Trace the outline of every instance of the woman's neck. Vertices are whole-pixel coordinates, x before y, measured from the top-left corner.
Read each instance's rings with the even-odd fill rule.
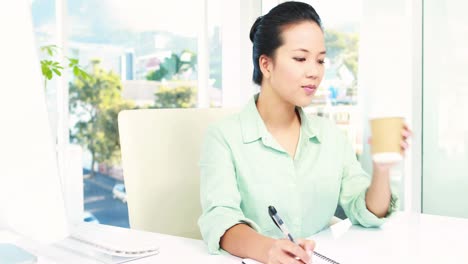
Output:
[[[300,120],[296,111],[295,106],[285,101],[279,96],[270,88],[262,87],[262,88],[257,101],[256,104],[258,111],[267,128],[274,130],[286,129],[298,122],[300,123]]]

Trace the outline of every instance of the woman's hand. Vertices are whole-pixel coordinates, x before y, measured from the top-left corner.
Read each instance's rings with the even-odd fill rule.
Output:
[[[271,247],[268,252],[268,264],[295,264],[312,263],[312,253],[315,246],[315,242],[311,240],[299,240],[297,244],[285,239],[276,240]]]
[[[365,200],[367,209],[379,218],[386,217],[388,213],[391,202],[392,196],[391,198],[390,178],[389,180],[390,173],[390,169],[397,163],[395,162],[382,163],[373,161],[373,174],[371,184],[367,190]],[[404,155],[409,146],[407,140],[412,134],[410,130],[405,123],[401,132],[401,140],[400,144],[401,150],[401,154]]]
[[[412,132],[407,125],[408,124],[404,124],[403,130],[402,131],[402,135],[401,148],[403,156],[405,155],[405,153],[409,146],[408,142],[408,138],[412,136]]]

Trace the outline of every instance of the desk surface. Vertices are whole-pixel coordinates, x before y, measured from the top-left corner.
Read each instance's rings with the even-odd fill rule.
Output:
[[[453,263],[468,263],[468,219],[460,219],[422,214],[398,213],[380,228],[365,228],[358,226],[353,226],[344,229],[337,233],[328,229],[311,237],[317,241],[317,251],[345,264],[364,263]],[[240,263],[240,259],[232,256],[222,255],[209,255],[203,241],[159,234],[145,233],[144,239],[150,238],[161,242],[160,254],[150,257],[130,262],[137,264],[162,263]],[[39,264],[66,263],[95,264],[99,262],[89,260],[50,246],[40,245],[20,238],[8,232],[0,232],[0,242],[10,241],[15,242],[39,255]],[[140,239],[138,234],[134,239]],[[343,221],[337,225],[343,225]]]
[[[311,237],[317,242],[316,250],[332,257],[339,262],[348,264],[379,263],[468,263],[468,219],[462,219],[423,214],[405,213],[399,213],[379,228],[366,228],[359,226],[351,226],[346,230],[335,233],[328,229]]]

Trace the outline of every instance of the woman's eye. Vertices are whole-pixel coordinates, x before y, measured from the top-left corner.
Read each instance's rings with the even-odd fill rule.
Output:
[[[305,61],[307,59],[299,57],[295,57],[294,60],[301,62]]]
[[[324,64],[325,62],[325,60],[319,60],[318,63],[320,64]]]

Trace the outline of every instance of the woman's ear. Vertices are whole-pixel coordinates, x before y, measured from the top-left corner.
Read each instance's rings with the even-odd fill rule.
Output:
[[[270,76],[270,75],[272,68],[272,59],[265,55],[261,55],[259,58],[259,66],[263,76],[263,78],[267,78],[267,80]]]

